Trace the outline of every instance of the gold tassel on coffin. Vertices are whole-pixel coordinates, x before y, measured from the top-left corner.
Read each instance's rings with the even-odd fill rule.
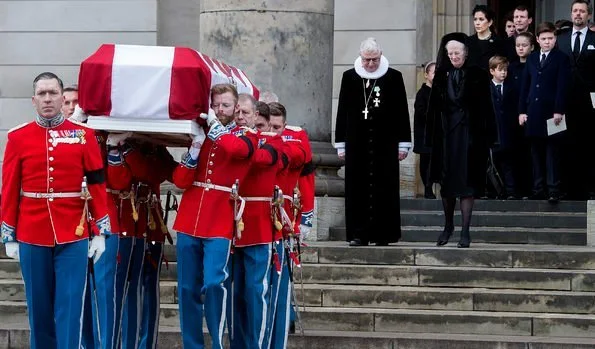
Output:
[[[79,224],[76,228],[75,235],[81,237],[84,233],[85,229],[85,225],[87,221],[88,213],[88,200],[92,199],[88,190],[86,177],[83,177],[83,181],[81,185],[81,199],[84,200],[84,206],[82,214],[80,219]]]

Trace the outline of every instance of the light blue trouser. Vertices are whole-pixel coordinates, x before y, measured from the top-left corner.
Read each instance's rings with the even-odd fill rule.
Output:
[[[265,348],[278,349],[285,349],[287,345],[288,332],[290,320],[291,294],[290,280],[288,266],[291,262],[284,250],[283,243],[279,243],[277,246],[278,253],[283,256],[282,261],[281,276],[272,279],[276,284],[275,288],[277,291],[273,296],[275,307],[269,318],[269,326],[270,332],[268,337],[270,341]]]
[[[141,281],[145,257],[145,238],[135,238],[134,244],[130,261],[128,279],[128,283],[122,321],[122,349],[136,349],[139,343],[140,329],[142,319],[143,285]]]
[[[222,349],[222,339],[226,316],[227,291],[224,284],[228,276],[227,272],[231,241],[223,238],[213,238],[207,239],[194,237],[180,232],[177,236],[177,252],[178,296],[182,337],[184,348],[200,349],[204,348],[204,339],[202,327],[203,314],[206,319],[207,327],[211,337],[213,349]]]
[[[135,238],[133,237],[129,237],[119,236],[119,262],[117,266],[116,277],[116,312],[115,327],[114,348],[119,348],[121,344],[122,328],[122,321],[126,299],[126,294],[128,291],[128,276],[130,263],[134,246]]]
[[[77,349],[81,347],[82,317],[87,280],[88,262],[87,254],[89,245],[89,240],[85,239],[80,241],[50,247],[38,246],[25,243],[19,243],[20,266],[24,282],[29,317],[30,333],[30,349]]]
[[[89,274],[86,294],[82,337],[84,348],[89,349],[97,348],[100,349],[112,349],[116,332],[115,328],[116,310],[116,272],[118,261],[119,237],[114,235],[107,238],[105,242],[106,248],[104,253],[94,266],[94,275]]]
[[[144,297],[143,304],[143,308],[139,347],[141,349],[152,349],[156,347],[157,343],[159,322],[160,304],[160,290],[159,286],[160,278],[160,274],[163,256],[163,243],[158,242],[154,243],[148,243],[147,250],[147,255],[144,267],[143,278]]]
[[[229,298],[227,312],[231,346],[232,349],[262,349],[266,338],[268,315],[270,307],[270,298],[272,294],[270,286],[272,267],[272,255],[271,244],[265,244],[238,248],[236,247],[233,256],[233,282],[227,282],[228,294],[233,295]]]

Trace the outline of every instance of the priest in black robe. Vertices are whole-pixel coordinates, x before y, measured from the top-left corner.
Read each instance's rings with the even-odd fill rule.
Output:
[[[399,175],[399,161],[405,159],[411,147],[411,131],[406,92],[402,74],[398,71],[389,67],[389,63],[374,38],[368,38],[362,42],[359,55],[355,61],[353,68],[344,72],[342,79],[337,112],[335,135],[335,144],[339,157],[345,157],[345,193],[347,241],[353,246],[362,246],[372,242],[379,246],[384,246],[397,241],[401,238]]]

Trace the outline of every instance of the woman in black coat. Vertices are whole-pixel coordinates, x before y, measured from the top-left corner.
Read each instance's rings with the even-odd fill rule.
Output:
[[[432,155],[430,165],[431,180],[435,180],[441,183],[441,193],[445,217],[444,231],[438,236],[437,246],[446,245],[454,230],[454,213],[456,198],[459,197],[462,216],[462,231],[458,247],[466,248],[470,246],[470,237],[469,228],[474,199],[485,186],[487,160],[489,148],[495,143],[497,136],[496,122],[492,105],[489,74],[480,68],[467,62],[467,36],[463,33],[450,33],[443,37],[438,54],[436,70],[428,107],[426,130],[426,145],[432,147]]]
[[[476,5],[472,12],[475,33],[467,39],[468,55],[467,61],[469,65],[476,65],[489,72],[489,59],[495,55],[506,56],[507,52],[506,41],[498,36],[494,24],[494,13],[491,9],[484,5]]]

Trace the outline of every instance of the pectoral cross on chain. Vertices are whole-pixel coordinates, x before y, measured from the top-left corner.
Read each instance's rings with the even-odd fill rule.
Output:
[[[379,107],[380,100],[377,98],[376,98],[372,101],[375,103],[375,107]]]
[[[367,120],[368,118],[368,114],[369,112],[367,106],[362,112],[363,115],[364,113],[364,119]]]

